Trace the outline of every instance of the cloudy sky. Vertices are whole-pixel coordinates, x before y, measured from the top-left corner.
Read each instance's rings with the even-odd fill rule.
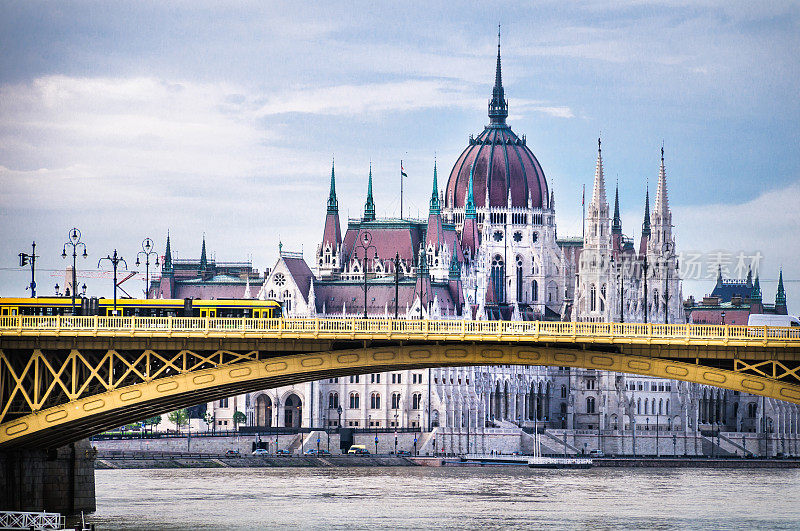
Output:
[[[399,215],[399,160],[403,159],[410,178],[406,186],[407,215],[425,214],[435,156],[442,174],[441,185],[469,136],[482,130],[494,72],[497,23],[503,26],[503,71],[512,128],[527,138],[555,189],[559,235],[580,235],[582,185],[592,186],[597,136],[602,133],[608,186],[619,180],[625,234],[639,236],[646,182],[655,183],[663,140],[679,250],[713,274],[719,255],[734,273],[742,257],[759,256],[765,300],[773,300],[778,269],[783,266],[791,311],[800,312],[800,158],[800,103],[796,87],[800,76],[800,8],[797,2],[664,1],[486,2],[321,3],[237,2],[222,7],[216,2],[42,2],[28,0],[0,2],[0,296],[22,295],[29,278],[18,266],[17,254],[37,242],[40,294],[63,282],[62,246],[72,225],[81,228],[90,256],[78,266],[90,292],[110,295],[111,284],[96,267],[98,258],[118,249],[132,267],[142,238],[152,237],[162,252],[168,229],[179,258],[198,257],[204,232],[211,252],[221,261],[250,259],[262,270],[275,262],[278,243],[310,256],[321,236],[331,161],[335,157],[341,216],[358,216],[363,208],[369,164],[372,160],[378,215]],[[695,280],[685,283],[684,294],[704,295],[714,282]]]

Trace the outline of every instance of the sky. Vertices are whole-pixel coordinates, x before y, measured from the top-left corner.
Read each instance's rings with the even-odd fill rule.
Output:
[[[593,185],[597,137],[601,134],[608,190],[619,182],[624,234],[640,236],[646,185],[655,186],[663,141],[677,246],[685,265],[684,296],[710,293],[718,261],[733,277],[746,264],[758,265],[765,301],[773,301],[779,268],[783,268],[791,313],[800,313],[800,99],[796,98],[800,69],[800,4],[796,2],[666,1],[376,2],[299,3],[295,2],[55,2],[0,1],[0,296],[23,296],[30,275],[18,266],[18,254],[37,242],[39,294],[53,294],[55,283],[64,284],[63,245],[72,226],[80,228],[89,256],[78,261],[79,283],[86,283],[90,294],[110,296],[112,284],[104,257],[117,249],[132,271],[144,237],[152,238],[160,255],[168,232],[177,258],[198,258],[204,234],[210,253],[221,261],[248,260],[262,271],[277,260],[278,242],[311,258],[322,235],[332,159],[335,163],[341,219],[361,216],[369,168],[372,163],[377,216],[399,216],[399,160],[410,174],[405,186],[406,215],[426,216],[435,159],[441,188],[470,135],[483,130],[494,74],[498,22],[502,27],[503,77],[512,129],[525,137],[555,191],[559,236],[581,235],[581,189]],[[122,286],[138,296],[144,284],[139,275]]]

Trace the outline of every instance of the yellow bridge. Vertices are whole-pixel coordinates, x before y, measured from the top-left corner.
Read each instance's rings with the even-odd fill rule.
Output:
[[[55,447],[127,423],[172,410],[241,393],[323,378],[401,369],[475,365],[549,365],[613,371],[695,382],[800,403],[800,328],[787,328],[670,324],[470,321],[452,320],[182,318],[31,316],[4,316],[0,318],[0,448],[25,447]]]

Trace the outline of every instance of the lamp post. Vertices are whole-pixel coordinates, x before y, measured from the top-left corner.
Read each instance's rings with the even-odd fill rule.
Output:
[[[649,436],[649,417],[647,417],[646,420],[646,430],[648,433],[648,438]]]
[[[399,252],[397,252],[394,262],[395,276],[395,319],[398,319],[399,313],[399,277],[400,273],[399,269],[400,265]],[[401,216],[402,218],[402,211]]]
[[[146,282],[145,293],[146,299],[149,299],[149,267],[150,263],[149,259],[150,255],[156,255],[154,266],[159,267],[158,255],[154,250],[153,240],[148,237],[143,240],[142,245],[142,250],[137,253],[136,265],[139,267],[140,263],[139,255],[144,255],[146,268]]]
[[[19,253],[20,263],[20,267],[24,267],[29,261],[31,268],[31,281],[27,289],[31,289],[31,298],[35,298],[36,296],[35,290],[36,286],[35,277],[35,261],[37,257],[35,254],[35,248],[36,246],[35,241],[32,244],[32,250],[31,254],[23,253],[24,252]]]
[[[75,297],[75,292],[77,287],[76,272],[76,266],[77,250],[82,247],[83,250],[82,255],[84,259],[88,256],[86,246],[81,240],[81,231],[74,227],[68,232],[68,241],[64,243],[61,256],[65,259],[67,256],[67,247],[71,245],[72,249],[73,264],[72,273],[72,282],[70,291],[72,300],[72,313],[74,316],[76,312]]]
[[[724,327],[725,323],[725,315],[726,315],[725,311],[722,311],[720,315],[721,315],[721,323]]]
[[[357,259],[357,249],[362,248],[364,253],[363,260],[364,288],[364,319],[367,319],[368,315],[367,308],[367,294],[368,290],[367,283],[367,253],[371,248],[374,252],[374,259],[378,259],[376,246],[371,244],[372,238],[370,231],[364,231],[359,242],[359,247],[353,248]]]
[[[276,428],[275,437],[276,437],[275,442],[275,452],[277,456],[279,448],[279,430],[280,408],[280,399],[276,394],[276,415],[275,430]]]
[[[117,272],[119,263],[124,263],[127,270],[127,266],[125,259],[118,255],[116,248],[113,253],[113,257],[109,256],[102,258],[98,261],[98,268],[100,267],[100,263],[104,260],[110,261],[113,267],[113,295],[114,301],[113,312],[116,317],[117,313]],[[74,295],[73,297],[73,305],[74,303]],[[74,269],[73,272],[74,275]]]

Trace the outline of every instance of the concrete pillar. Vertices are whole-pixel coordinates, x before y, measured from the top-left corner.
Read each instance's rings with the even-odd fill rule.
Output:
[[[16,511],[39,511],[58,512],[66,515],[78,513],[82,511],[91,512],[95,511],[94,452],[87,440],[83,440],[54,450],[11,450],[0,453],[0,509]]]

